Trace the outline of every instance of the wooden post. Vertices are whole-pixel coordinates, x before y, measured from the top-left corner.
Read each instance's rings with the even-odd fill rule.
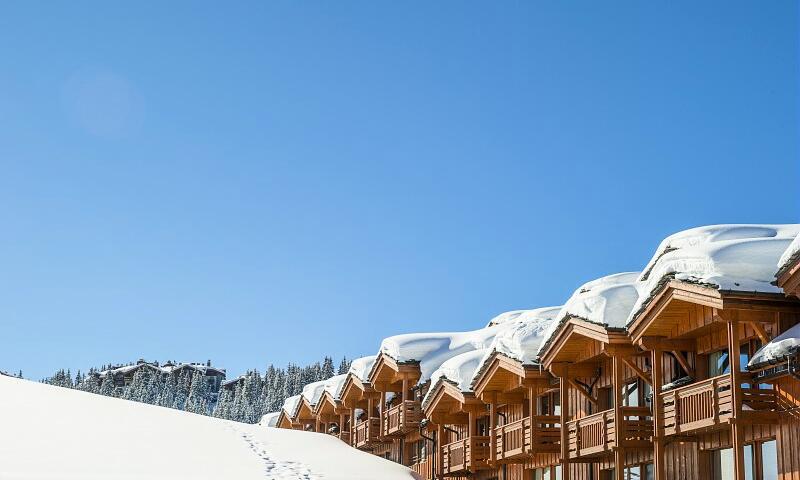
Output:
[[[380,394],[379,407],[380,428],[380,432],[381,436],[387,435],[388,432],[386,431],[387,423],[386,419],[384,418],[384,414],[386,399],[386,392],[381,390]]]
[[[654,432],[653,442],[654,446],[654,480],[666,480],[663,429],[663,408],[661,400],[661,390],[663,383],[663,351],[656,349],[651,351],[652,357],[652,387],[653,391],[652,404]]]
[[[569,406],[568,385],[568,378],[565,376],[559,378],[560,388],[560,409],[561,451],[562,480],[570,480],[569,457],[569,435],[567,427]]]
[[[401,398],[403,402],[407,401],[408,397],[408,380],[407,376],[404,376],[402,382],[402,389],[403,389]]]
[[[740,351],[739,336],[739,323],[732,319],[727,321],[728,342],[729,352],[729,362],[731,373],[731,393],[733,405],[733,414],[734,420],[731,426],[731,436],[734,459],[734,474],[736,480],[745,480],[744,443],[742,428],[740,423],[742,410],[741,379],[741,369],[739,351]]]
[[[622,394],[622,389],[624,382],[624,364],[617,354],[612,357],[612,366],[613,370],[612,377],[612,387],[614,391],[614,420],[615,430],[614,434],[615,444],[615,449],[614,453],[615,461],[615,480],[624,480],[625,456],[624,442],[625,438],[624,429],[625,425],[622,408],[623,399]]]
[[[437,434],[436,432],[438,460],[434,474],[435,476],[438,472],[438,477],[442,477],[444,473],[443,470],[443,462],[444,454],[443,456],[444,446],[444,431],[441,424],[437,424]]]
[[[350,410],[350,428],[351,432],[350,439],[350,444],[355,447],[356,441],[355,426],[357,421],[356,416],[355,409],[355,405]]]
[[[490,457],[493,465],[495,465],[497,459],[495,427],[496,429],[496,404],[497,392],[491,392],[490,405],[489,432],[490,430]]]

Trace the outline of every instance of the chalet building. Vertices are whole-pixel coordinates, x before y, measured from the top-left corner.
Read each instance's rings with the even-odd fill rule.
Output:
[[[332,433],[358,448],[408,466],[425,479],[526,480],[530,479],[639,480],[800,480],[800,236],[800,225],[719,225],[688,230],[666,238],[642,272],[612,275],[581,285],[562,307],[512,311],[494,318],[485,329],[462,333],[401,335],[383,340],[377,356],[355,360],[349,373],[328,386],[312,386],[302,395],[287,400],[282,411],[263,420],[267,425]]]
[[[135,364],[113,367],[107,370],[95,374],[98,382],[102,382],[108,375],[112,375],[115,386],[120,387],[128,386],[133,380],[135,374],[142,369],[150,370],[152,373],[161,375],[166,377],[172,374],[179,375],[185,372],[200,372],[207,383],[210,390],[214,394],[218,393],[225,379],[225,369],[213,367],[209,360],[206,364],[192,363],[181,363],[175,364],[170,361],[160,366],[158,362],[150,362],[140,359]]]

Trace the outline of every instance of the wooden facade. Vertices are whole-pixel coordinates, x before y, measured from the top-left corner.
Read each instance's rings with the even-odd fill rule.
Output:
[[[355,447],[408,466],[425,479],[446,478],[488,480],[558,479],[585,480],[675,479],[686,480],[800,480],[800,362],[795,358],[754,371],[747,371],[747,360],[766,342],[800,322],[800,300],[795,289],[784,295],[728,292],[672,280],[654,294],[626,328],[607,328],[572,317],[562,323],[542,351],[541,364],[528,365],[494,352],[477,373],[470,392],[443,379],[433,386],[419,385],[420,371],[416,363],[400,364],[384,354],[378,357],[366,381],[349,374],[338,400],[326,395],[313,409],[301,403],[294,418],[279,417],[281,428],[308,428],[335,434]]]

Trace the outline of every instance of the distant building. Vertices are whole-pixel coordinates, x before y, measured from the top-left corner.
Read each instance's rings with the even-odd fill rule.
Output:
[[[108,375],[113,375],[114,386],[121,387],[129,385],[133,380],[135,373],[141,369],[149,369],[166,377],[171,374],[179,375],[184,372],[200,372],[209,386],[209,390],[213,393],[218,393],[225,379],[226,373],[225,369],[223,369],[211,366],[210,361],[205,364],[199,363],[176,363],[168,362],[160,366],[158,362],[150,362],[140,359],[135,364],[118,366],[100,372],[95,374],[98,382],[102,382]]]

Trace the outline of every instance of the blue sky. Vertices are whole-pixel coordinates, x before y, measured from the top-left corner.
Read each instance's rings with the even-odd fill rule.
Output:
[[[690,226],[733,222],[796,222],[800,220],[798,98],[798,7],[796,2],[508,2],[238,2],[231,4],[156,2],[5,3],[0,9],[0,327],[0,368],[39,378],[64,365],[73,369],[140,358],[212,361],[235,373],[251,367],[375,353],[382,337],[402,332],[473,329],[504,310],[560,304],[582,282],[605,274],[642,268],[662,237]]]

